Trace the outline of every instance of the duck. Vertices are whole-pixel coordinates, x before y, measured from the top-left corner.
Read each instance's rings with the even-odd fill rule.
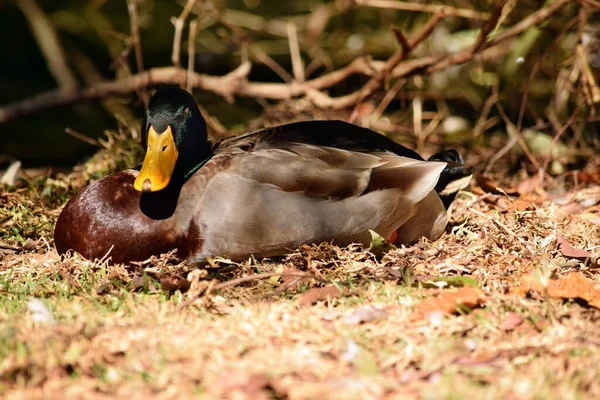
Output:
[[[442,151],[425,160],[416,152],[372,130],[339,120],[309,120],[255,130],[238,136],[209,141],[205,121],[192,94],[180,88],[168,87],[157,90],[152,97],[142,123],[142,146],[146,150],[142,165],[109,175],[89,184],[67,202],[56,221],[53,240],[58,253],[76,252],[88,259],[108,259],[112,263],[130,263],[173,251],[178,259],[193,263],[203,263],[210,257],[221,256],[240,261],[252,256],[259,258],[281,256],[304,244],[328,242],[341,246],[353,243],[370,244],[372,230],[395,244],[411,245],[423,237],[433,241],[443,234],[448,223],[447,210],[459,191],[468,185],[473,173],[456,150]]]

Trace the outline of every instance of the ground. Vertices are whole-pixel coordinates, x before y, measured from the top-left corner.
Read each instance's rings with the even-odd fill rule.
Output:
[[[105,261],[90,262],[75,256],[61,259],[53,248],[52,229],[64,201],[88,181],[135,162],[137,155],[114,144],[128,142],[122,133],[114,135],[96,156],[71,174],[22,180],[16,187],[0,187],[0,393],[7,398],[108,398],[119,397],[268,399],[491,398],[534,399],[600,397],[600,276],[598,272],[600,225],[600,163],[593,159],[560,176],[524,177],[499,164],[497,173],[474,179],[470,188],[460,194],[450,210],[450,225],[441,239],[383,252],[380,246],[339,248],[328,244],[303,247],[281,259],[252,260],[239,264],[216,258],[205,271],[173,261],[165,255],[134,267],[112,266]],[[472,151],[466,161],[478,165],[496,150]]]

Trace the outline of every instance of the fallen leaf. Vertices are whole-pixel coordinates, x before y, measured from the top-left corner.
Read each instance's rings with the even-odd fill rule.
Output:
[[[52,325],[56,324],[56,320],[50,310],[48,309],[43,301],[37,298],[31,298],[27,303],[27,308],[31,315],[31,319],[35,322],[41,324]]]
[[[8,168],[4,174],[0,178],[0,185],[7,185],[14,186],[16,182],[18,175],[19,171],[21,168],[21,161],[14,161]]]
[[[371,240],[369,248],[369,252],[378,257],[379,257],[386,253],[395,248],[395,246],[380,235],[376,232],[372,230],[369,230],[371,236]]]
[[[281,286],[289,290],[296,291],[299,284],[303,284],[309,282],[312,278],[309,276],[300,276],[304,272],[294,268],[287,268],[282,272],[281,279]]]
[[[420,280],[421,283],[425,285],[423,286],[427,288],[427,284],[434,287],[439,287],[441,288],[446,286],[451,287],[458,287],[471,286],[479,289],[479,283],[474,279],[467,276],[452,276],[450,277],[432,277],[426,280]]]
[[[28,238],[25,244],[23,244],[22,249],[24,251],[28,251],[35,250],[38,244],[38,241],[35,241],[29,238]]]
[[[542,182],[543,182],[541,174],[536,174],[526,178],[520,181],[516,186],[514,190],[521,195],[537,191],[542,187]]]
[[[513,188],[502,188],[500,184],[496,181],[488,177],[481,174],[476,174],[475,180],[480,187],[486,192],[515,195],[519,193]]]
[[[274,275],[268,279],[267,282],[272,285],[276,285],[279,280],[281,276],[282,275]],[[284,265],[279,265],[274,272],[277,273],[281,273],[284,271],[285,267]]]
[[[531,291],[543,295],[547,291],[548,296],[554,298],[571,299],[578,298],[586,301],[591,306],[600,309],[600,290],[597,289],[594,282],[588,279],[580,272],[570,272],[567,276],[557,279],[551,279],[545,289],[538,278],[533,274],[525,275],[520,278],[520,286],[512,289],[511,292],[523,295]]]
[[[267,376],[256,374],[249,375],[241,373],[228,373],[215,379],[210,386],[210,392],[213,398],[250,399],[270,399],[269,391],[271,382]]]
[[[450,314],[454,314],[462,307],[473,308],[483,303],[486,299],[486,295],[478,288],[471,286],[466,286],[457,290],[447,290],[440,293],[437,297],[431,298],[427,298],[421,301],[416,312],[412,315],[411,320],[418,320],[423,319],[432,313]]]
[[[598,226],[600,226],[600,214],[589,212],[584,212],[586,213],[579,214],[577,217],[584,220],[592,223]]]
[[[562,254],[567,257],[576,258],[590,258],[591,254],[587,250],[574,248],[564,237],[560,231],[557,231],[557,241],[558,247]]]
[[[328,298],[336,298],[341,296],[342,292],[336,286],[331,285],[325,287],[317,288],[313,288],[303,293],[299,296],[297,301],[299,305],[303,306],[307,306],[317,302],[317,301],[324,300]]]
[[[519,315],[519,314],[513,312],[509,312],[506,316],[502,322],[499,326],[500,329],[506,331],[512,331],[524,322],[524,318]]]
[[[190,281],[184,278],[169,277],[165,277],[160,279],[160,283],[162,291],[174,291],[179,290],[183,292],[188,290],[191,285]]]
[[[342,322],[349,325],[358,325],[362,323],[369,322],[382,318],[388,314],[385,310],[378,309],[371,306],[364,306],[355,309],[351,314],[346,316],[342,318]]]

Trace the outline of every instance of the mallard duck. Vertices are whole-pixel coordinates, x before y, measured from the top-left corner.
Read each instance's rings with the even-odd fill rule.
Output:
[[[327,120],[299,122],[258,130],[212,143],[208,142],[205,122],[192,95],[178,87],[158,90],[151,99],[142,127],[142,144],[146,152],[141,168],[124,170],[91,183],[68,201],[57,221],[54,234],[55,245],[60,254],[73,250],[90,259],[109,257],[115,264],[141,260],[176,249],[179,258],[192,262],[201,262],[211,256],[226,256],[234,260],[281,255],[302,244],[326,241],[342,246],[355,242],[369,244],[371,229],[397,244],[411,244],[424,237],[434,241],[443,233],[447,224],[446,210],[458,191],[469,183],[470,173],[459,154],[453,150],[438,153],[426,161],[415,152],[378,133],[343,121]]]

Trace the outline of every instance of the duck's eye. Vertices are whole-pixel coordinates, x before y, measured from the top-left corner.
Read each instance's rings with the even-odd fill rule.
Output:
[[[166,145],[165,144],[162,148],[162,151],[165,152],[167,150],[168,146]]]
[[[189,116],[190,112],[190,108],[189,107],[185,107],[183,110],[183,112],[185,116]]]

